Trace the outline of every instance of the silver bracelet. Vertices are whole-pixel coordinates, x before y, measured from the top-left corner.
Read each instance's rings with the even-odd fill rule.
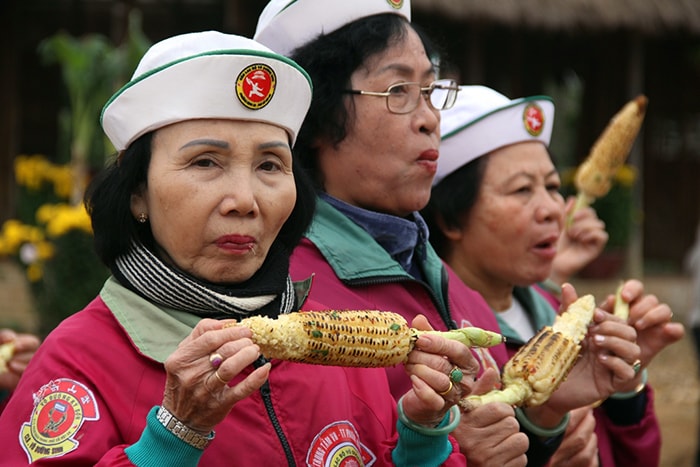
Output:
[[[214,430],[206,436],[188,427],[162,406],[160,406],[157,412],[157,419],[164,427],[178,438],[196,449],[204,450],[214,437]]]

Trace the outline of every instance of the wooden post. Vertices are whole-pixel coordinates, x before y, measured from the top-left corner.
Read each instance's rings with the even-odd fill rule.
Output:
[[[627,253],[626,272],[626,277],[642,279],[644,274],[643,221],[644,205],[643,201],[644,189],[644,140],[643,135],[644,125],[643,125],[628,158],[629,163],[637,169],[637,178],[633,186],[632,206],[633,210],[633,221]],[[640,34],[634,32],[629,35],[627,71],[627,81],[628,95],[626,99],[630,100],[644,92],[644,41]]]

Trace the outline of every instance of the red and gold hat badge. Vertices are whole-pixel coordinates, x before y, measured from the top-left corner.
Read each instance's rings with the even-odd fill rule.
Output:
[[[544,113],[541,107],[535,103],[529,103],[525,108],[523,112],[523,123],[526,130],[531,136],[539,136],[542,132],[544,128],[544,119],[545,121]]]
[[[272,98],[276,89],[276,76],[274,70],[268,65],[261,63],[256,63],[248,66],[239,73],[236,83],[236,93],[239,100],[245,107],[254,110],[258,110],[266,106]]]
[[[403,6],[404,0],[387,0],[387,3],[391,6],[396,9],[401,9]]]

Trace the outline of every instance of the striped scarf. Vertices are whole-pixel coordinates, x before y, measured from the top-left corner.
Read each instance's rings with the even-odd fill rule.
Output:
[[[293,311],[296,306],[293,284],[288,274],[289,256],[274,244],[261,268],[249,279],[243,283],[231,285],[219,285],[197,279],[165,263],[151,251],[140,243],[134,243],[129,251],[117,259],[113,274],[123,285],[144,298],[156,304],[178,310],[192,313],[203,318],[238,318],[250,315],[261,315],[273,317]]]

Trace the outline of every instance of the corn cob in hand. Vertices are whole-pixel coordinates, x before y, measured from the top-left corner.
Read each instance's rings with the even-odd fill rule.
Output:
[[[574,182],[578,192],[575,206],[569,216],[569,223],[577,210],[591,204],[595,199],[605,196],[610,190],[613,178],[628,156],[641,127],[645,114],[648,100],[644,95],[640,95],[625,105],[612,119],[592,147],[590,153],[576,171]]]
[[[423,334],[437,334],[449,339],[456,340],[470,347],[490,347],[503,342],[504,338],[500,334],[474,327],[469,327],[451,331],[421,331],[409,327],[405,319],[399,314],[386,311],[349,311],[317,311],[299,312],[281,315],[276,319],[260,316],[248,317],[232,325],[249,327],[253,335],[252,339],[260,348],[263,355],[267,358],[314,364],[354,367],[389,367],[406,361],[418,337]]]
[[[11,341],[0,345],[0,374],[1,374],[7,371],[7,363],[14,356],[15,345],[13,341]]]
[[[516,406],[536,406],[544,403],[566,378],[578,358],[581,348],[580,344],[586,334],[595,310],[595,301],[593,295],[584,295],[570,305],[566,311],[557,317],[553,325],[545,327],[528,341],[503,367],[502,382],[503,388],[481,395],[471,395],[458,402],[462,408],[468,411],[490,402],[503,402]]]

